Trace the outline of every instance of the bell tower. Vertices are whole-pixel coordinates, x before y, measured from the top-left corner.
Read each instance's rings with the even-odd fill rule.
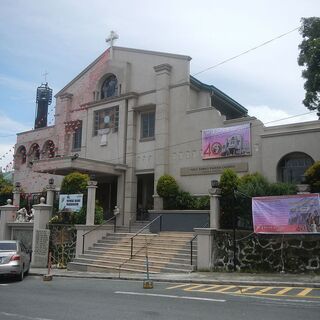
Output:
[[[37,102],[36,113],[34,129],[42,128],[47,126],[48,106],[51,104],[52,100],[52,89],[48,87],[48,83],[46,82],[47,83],[42,83],[37,89],[36,104]]]

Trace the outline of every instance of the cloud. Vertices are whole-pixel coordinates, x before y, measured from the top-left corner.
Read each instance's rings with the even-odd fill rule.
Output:
[[[258,105],[256,106],[246,106],[247,109],[250,116],[253,116],[259,119],[267,126],[271,126],[287,124],[294,123],[317,120],[316,112],[308,112],[302,113],[297,115],[291,114],[281,109],[272,108],[266,105]]]
[[[3,113],[0,112],[0,135],[1,141],[4,137],[5,138],[15,135],[18,132],[22,132],[26,131],[31,130],[31,126],[24,124],[12,119]]]

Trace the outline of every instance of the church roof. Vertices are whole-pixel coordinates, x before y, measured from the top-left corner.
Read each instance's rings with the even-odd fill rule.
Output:
[[[213,94],[213,99],[215,99],[215,108],[219,110],[222,114],[230,115],[231,118],[236,117],[242,116],[247,116],[248,110],[236,101],[220,90],[216,87],[212,85],[205,84],[200,81],[194,77],[190,75],[190,83],[195,86],[199,88],[204,90],[211,91]]]
[[[182,55],[169,53],[145,50],[130,48],[113,46],[113,50],[132,52],[136,53],[153,55],[162,56],[190,61],[192,58],[189,56]],[[72,80],[58,92],[55,96],[56,97],[57,97],[62,94],[65,90],[79,79],[98,62],[105,54],[109,54],[109,52],[110,48],[106,50],[98,57],[91,63],[81,72]]]

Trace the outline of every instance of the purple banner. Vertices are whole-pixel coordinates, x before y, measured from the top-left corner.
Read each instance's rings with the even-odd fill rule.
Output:
[[[320,233],[320,199],[319,194],[298,194],[300,195],[285,196],[256,197],[252,199],[252,210],[254,230],[255,233]]]
[[[245,124],[237,126],[208,129],[202,130],[202,159],[212,159],[217,158],[238,156],[251,155],[251,144],[250,123]]]

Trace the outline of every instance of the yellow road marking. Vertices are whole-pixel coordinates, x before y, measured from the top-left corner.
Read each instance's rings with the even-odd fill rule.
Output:
[[[303,289],[299,294],[296,295],[299,296],[305,296],[313,290],[312,288],[307,288]]]
[[[292,290],[294,288],[290,287],[285,287],[287,288],[284,288],[281,290],[273,294],[276,295],[282,295]]]
[[[203,284],[199,284],[197,285],[193,285],[187,288],[183,289],[185,291],[194,291],[192,290],[198,291],[196,289],[207,285]]]
[[[187,284],[181,284],[169,287],[166,289],[172,289],[185,287],[191,285],[189,283]]]
[[[213,285],[211,286],[210,286],[206,288],[198,290],[198,291],[203,292],[216,292],[214,291],[209,291],[212,289],[218,288],[222,286],[220,285]]]
[[[253,293],[253,294],[258,295],[263,294],[275,288],[273,287],[267,287],[265,288]]]
[[[215,292],[219,293],[224,292],[228,290],[237,287],[233,285],[229,285],[231,286],[224,287],[224,288],[213,291],[214,292]]]
[[[251,286],[247,286],[249,287],[240,287],[238,291],[234,292],[235,294],[239,294],[246,293],[248,290],[256,288],[257,287]]]

